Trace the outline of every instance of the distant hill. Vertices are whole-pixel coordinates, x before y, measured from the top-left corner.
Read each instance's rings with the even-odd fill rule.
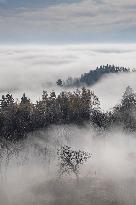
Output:
[[[131,71],[129,68],[116,66],[114,65],[108,65],[108,63],[105,67],[105,65],[101,65],[101,66],[96,68],[95,70],[91,70],[87,73],[82,74],[79,78],[74,78],[70,77],[65,81],[64,81],[60,79],[58,79],[57,84],[58,86],[71,87],[79,87],[85,85],[89,86],[93,85],[99,81],[103,76],[107,74],[120,73],[126,73],[133,72],[136,70],[134,69]]]

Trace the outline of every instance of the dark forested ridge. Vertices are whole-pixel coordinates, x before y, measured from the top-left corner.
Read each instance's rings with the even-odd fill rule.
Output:
[[[55,124],[74,124],[83,125],[86,121],[96,128],[105,129],[109,129],[114,126],[120,126],[124,129],[130,131],[136,131],[136,95],[130,87],[127,87],[125,92],[123,94],[122,99],[119,105],[115,106],[112,110],[113,111],[103,112],[100,107],[100,103],[98,97],[90,90],[83,87],[82,89],[78,89],[73,92],[69,92],[63,91],[57,95],[53,90],[50,94],[43,90],[42,99],[38,101],[34,104],[23,94],[20,102],[14,100],[11,94],[3,95],[0,102],[0,133],[1,139],[12,140],[18,140],[26,137],[27,133],[34,131],[39,129],[46,128],[50,125]]]
[[[102,65],[101,66],[96,68],[95,70],[91,70],[87,73],[82,74],[79,78],[74,78],[70,77],[65,81],[60,80],[62,79],[58,79],[57,84],[58,86],[73,87],[79,87],[85,85],[89,86],[93,85],[99,81],[104,75],[109,74],[118,73],[122,73],[122,72],[124,73],[133,72],[136,70],[134,69],[131,71],[129,68],[116,66],[114,65],[109,65],[107,64],[106,66]]]

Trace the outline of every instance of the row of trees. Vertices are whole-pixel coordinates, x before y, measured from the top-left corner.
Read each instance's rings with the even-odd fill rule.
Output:
[[[23,94],[20,102],[14,100],[11,94],[3,95],[0,102],[0,133],[1,139],[12,140],[18,140],[26,136],[27,133],[36,130],[44,128],[52,124],[68,124],[72,123],[80,125],[84,123],[84,122],[88,122],[97,127],[104,129],[108,129],[113,126],[119,125],[123,127],[124,129],[134,131],[136,130],[136,95],[130,87],[127,88],[122,97],[122,100],[120,104],[114,107],[112,111],[108,112],[103,112],[100,108],[100,103],[98,97],[91,91],[83,87],[82,89],[78,89],[74,92],[64,92],[64,91],[57,95],[53,90],[50,94],[43,90],[42,99],[38,101],[34,104]]]
[[[109,129],[116,126],[122,127],[125,131],[136,131],[136,94],[132,89],[132,88],[128,86],[123,94],[120,104],[116,105],[112,110],[107,112],[103,112],[99,109],[100,110],[93,110],[95,111],[91,113],[90,120],[92,123],[98,127],[105,129]]]
[[[89,121],[90,117],[90,110],[97,109],[99,106],[99,101],[96,95],[92,92],[85,88],[80,89],[82,90],[77,90],[74,92],[61,92],[58,96],[53,90],[50,94],[43,90],[42,99],[38,101],[34,105],[24,94],[20,101],[14,101],[12,94],[3,95],[1,100],[0,107],[0,132],[1,138],[10,139],[19,139],[25,136],[27,133],[35,130],[44,128],[52,124],[58,124],[73,123],[80,124],[85,121]]]
[[[126,73],[130,72],[130,69],[129,68],[121,67],[113,65],[109,65],[107,64],[106,66],[102,65],[93,70],[91,70],[87,73],[82,74],[79,78],[74,78],[70,77],[65,81],[60,80],[62,79],[58,79],[57,84],[58,86],[73,87],[71,86],[78,87],[79,87],[83,85],[87,85],[90,86],[94,84],[98,81],[99,81],[101,77],[102,77],[106,74],[119,73],[123,72]],[[135,71],[134,69],[133,72]]]

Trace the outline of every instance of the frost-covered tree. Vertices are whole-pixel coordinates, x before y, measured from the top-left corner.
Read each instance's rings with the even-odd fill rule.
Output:
[[[85,165],[84,164],[91,156],[91,154],[87,152],[79,150],[78,151],[72,150],[72,148],[68,146],[62,146],[58,151],[58,155],[60,162],[59,175],[62,176],[63,174],[67,174],[74,173],[76,177],[77,181],[78,181],[79,177],[80,167],[81,165]]]

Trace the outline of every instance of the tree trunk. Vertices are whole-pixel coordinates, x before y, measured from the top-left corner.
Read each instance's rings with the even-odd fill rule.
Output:
[[[79,177],[78,173],[75,173],[76,179],[76,184],[78,187],[79,183]]]

